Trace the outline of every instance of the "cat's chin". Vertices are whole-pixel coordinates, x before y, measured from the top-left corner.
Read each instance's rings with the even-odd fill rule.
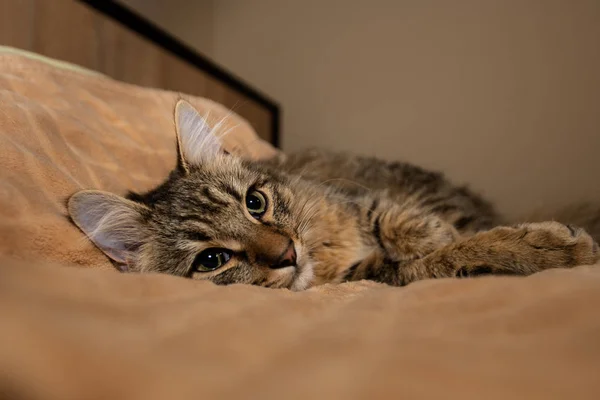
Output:
[[[303,265],[295,267],[293,278],[289,289],[293,291],[302,291],[308,289],[311,285],[314,277],[313,268],[313,263],[309,262]]]
[[[314,276],[314,264],[302,242],[295,241],[296,250],[298,255],[297,264],[294,268],[291,281],[287,288],[293,291],[302,291],[308,289],[312,284]]]

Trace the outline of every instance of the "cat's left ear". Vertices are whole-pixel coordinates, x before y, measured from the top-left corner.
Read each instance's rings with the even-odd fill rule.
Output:
[[[207,122],[190,103],[184,100],[179,100],[175,108],[175,119],[177,139],[178,167],[188,173],[191,165],[200,165],[212,161],[223,151],[220,139],[213,133],[212,129]]]

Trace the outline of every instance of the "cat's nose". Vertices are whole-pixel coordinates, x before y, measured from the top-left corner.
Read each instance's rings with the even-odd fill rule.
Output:
[[[295,247],[293,241],[290,240],[289,246],[287,248],[276,263],[270,267],[274,269],[282,268],[290,266],[295,266],[297,257]]]

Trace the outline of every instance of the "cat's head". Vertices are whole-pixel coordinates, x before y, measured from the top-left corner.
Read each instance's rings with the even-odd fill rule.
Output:
[[[204,119],[188,102],[181,101],[177,104],[175,114],[177,138],[178,163],[176,168],[162,185],[145,194],[132,194],[125,198],[102,191],[81,191],[69,198],[68,209],[72,220],[93,242],[123,270],[146,272],[160,272],[200,279],[208,279],[219,284],[243,283],[300,290],[309,286],[313,277],[311,261],[306,241],[315,209],[314,193],[310,193],[310,186],[303,188],[301,182],[224,152],[218,138]]]

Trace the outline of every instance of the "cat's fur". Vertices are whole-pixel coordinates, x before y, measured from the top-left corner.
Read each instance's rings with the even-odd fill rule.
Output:
[[[131,194],[126,198],[100,191],[83,191],[71,196],[68,210],[74,222],[113,260],[124,269],[143,272],[160,272],[212,281],[218,284],[242,283],[298,290],[321,284],[367,279],[394,285],[404,285],[420,279],[493,274],[525,275],[553,267],[570,267],[597,262],[599,258],[598,247],[592,237],[581,229],[555,222],[546,222],[504,226],[491,205],[467,189],[454,186],[441,175],[405,163],[390,163],[374,159],[311,151],[263,162],[251,162],[223,152],[218,139],[204,120],[188,103],[180,101],[176,108],[178,165],[165,182],[146,194]],[[206,273],[195,270],[198,255],[208,248],[227,248],[231,257],[221,268]],[[266,212],[259,218],[253,217],[246,206],[247,196],[255,190],[260,191],[267,200]]]

